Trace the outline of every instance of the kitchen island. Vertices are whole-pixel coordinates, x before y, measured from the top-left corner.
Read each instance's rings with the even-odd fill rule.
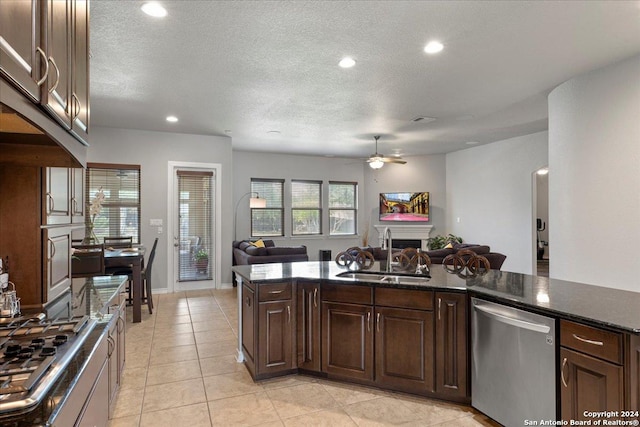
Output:
[[[483,275],[467,278],[445,272],[441,265],[431,265],[430,278],[408,281],[381,280],[375,275],[353,275],[348,268],[329,261],[237,266],[233,268],[238,280],[239,324],[238,361],[243,361],[255,380],[295,373],[303,373],[464,403],[471,402],[472,390],[470,382],[471,357],[470,296],[554,318],[558,339],[553,343],[558,354],[555,377],[559,393],[558,414],[564,419],[581,419],[580,409],[585,406],[594,411],[595,401],[605,409],[636,410],[640,407],[640,293],[502,271],[492,270]],[[370,271],[383,270],[383,265],[376,263]],[[577,394],[578,389],[590,391]]]
[[[106,425],[110,403],[119,383],[124,361],[124,286],[128,276],[104,276],[86,279],[74,279],[70,290],[48,308],[47,318],[59,321],[89,317],[86,327],[92,326],[81,345],[41,400],[23,409],[0,414],[0,425],[10,427],[45,426],[64,426],[73,425],[80,418],[92,425]],[[34,313],[22,313],[26,318]]]

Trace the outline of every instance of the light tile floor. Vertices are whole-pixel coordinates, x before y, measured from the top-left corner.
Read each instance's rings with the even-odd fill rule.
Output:
[[[243,364],[235,362],[237,335],[237,299],[235,289],[185,292],[153,296],[156,307],[152,316],[143,307],[143,323],[131,324],[131,312],[127,323],[125,372],[110,427],[135,426],[147,427],[178,426],[198,427],[203,426],[375,426],[396,425],[419,426],[498,426],[471,408],[408,395],[303,376],[291,376],[254,383]]]

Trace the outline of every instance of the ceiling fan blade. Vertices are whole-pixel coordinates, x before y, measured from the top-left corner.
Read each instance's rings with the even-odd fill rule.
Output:
[[[382,157],[381,160],[386,163],[387,163],[406,164],[407,162],[401,159],[402,158],[387,157]]]

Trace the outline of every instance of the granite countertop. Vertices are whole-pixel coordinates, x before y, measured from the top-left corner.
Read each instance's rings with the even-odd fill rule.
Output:
[[[244,279],[257,283],[296,279],[319,280],[339,283],[383,287],[398,287],[410,289],[420,289],[458,291],[468,292],[473,296],[489,299],[520,308],[528,309],[562,318],[586,322],[620,331],[640,334],[640,293],[548,278],[495,270],[491,270],[484,275],[466,279],[446,272],[442,265],[431,265],[431,278],[427,283],[406,285],[389,283],[369,283],[350,278],[337,277],[341,273],[354,270],[338,265],[332,261],[323,262],[300,262],[277,264],[265,264],[234,266],[232,270]],[[384,263],[378,262],[368,271],[381,271]]]
[[[77,376],[83,369],[96,344],[104,333],[112,316],[104,313],[105,305],[123,287],[128,276],[103,276],[94,278],[74,279],[71,288],[63,298],[70,299],[73,312],[71,316],[81,316],[88,315],[98,322],[56,383],[38,405],[23,414],[5,414],[0,416],[0,425],[8,427],[26,427],[45,426],[49,425],[48,420],[60,409],[59,403],[64,401]]]

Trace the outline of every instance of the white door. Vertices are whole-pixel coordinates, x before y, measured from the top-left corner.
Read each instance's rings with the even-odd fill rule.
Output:
[[[172,233],[170,240],[171,249],[173,253],[172,264],[170,269],[173,288],[169,292],[196,289],[216,288],[220,280],[219,216],[220,208],[220,188],[219,165],[210,164],[170,162],[172,188],[170,220],[169,229]]]

